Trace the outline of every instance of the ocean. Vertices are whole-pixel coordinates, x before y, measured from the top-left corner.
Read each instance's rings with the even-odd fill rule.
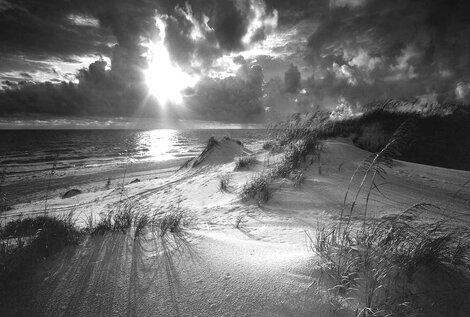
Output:
[[[158,129],[154,130],[0,130],[0,173],[6,172],[6,182],[10,183],[19,180],[25,180],[33,178],[41,178],[49,174],[54,162],[57,176],[84,175],[119,168],[128,165],[137,165],[141,163],[174,161],[178,159],[188,159],[199,154],[202,150],[211,136],[218,138],[226,136],[239,140],[247,147],[259,147],[267,138],[266,130],[256,129],[236,129],[186,130]]]

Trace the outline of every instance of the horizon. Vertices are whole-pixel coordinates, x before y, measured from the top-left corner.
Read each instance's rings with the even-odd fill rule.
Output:
[[[151,130],[155,129],[168,130],[208,130],[212,129],[216,130],[247,129],[266,129],[267,123],[236,123],[212,121],[175,119],[170,120],[161,119],[158,121],[154,119],[130,118],[61,118],[51,119],[24,119],[4,120],[0,119],[0,130]]]

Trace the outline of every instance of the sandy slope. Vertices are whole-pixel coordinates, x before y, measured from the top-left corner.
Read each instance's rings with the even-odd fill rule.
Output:
[[[120,233],[89,238],[77,248],[70,248],[47,263],[37,275],[31,294],[23,299],[30,304],[19,307],[15,304],[17,314],[47,316],[336,316],[347,315],[352,312],[332,312],[324,296],[311,284],[320,274],[306,238],[305,231],[311,232],[319,222],[327,222],[338,218],[349,180],[355,169],[368,154],[342,140],[327,141],[320,165],[315,164],[308,168],[305,182],[297,189],[287,180],[275,181],[273,198],[265,205],[240,202],[239,195],[242,187],[251,177],[265,168],[262,162],[246,171],[234,171],[234,162],[223,157],[224,147],[210,163],[193,168],[183,169],[165,178],[149,179],[127,186],[123,195],[134,202],[137,209],[146,212],[165,212],[169,206],[178,206],[187,211],[188,225],[183,235],[163,240],[149,233],[137,240]],[[470,173],[403,162],[397,162],[395,167],[384,181],[382,195],[373,196],[371,217],[400,211],[418,202],[429,202],[448,207],[445,212],[454,214],[460,222],[470,222],[470,193],[468,188],[459,189],[470,177]],[[74,211],[77,215],[98,214],[115,207],[123,197],[118,189],[90,192],[68,199],[52,199],[49,204],[51,212]],[[29,213],[42,208],[42,202],[17,206],[16,212]],[[230,191],[225,193],[219,190],[220,176],[231,174]],[[242,229],[235,229],[233,225],[240,214],[245,215]],[[259,161],[266,161],[266,153],[257,151]],[[269,162],[277,160],[271,156]],[[456,312],[463,308],[455,307]]]

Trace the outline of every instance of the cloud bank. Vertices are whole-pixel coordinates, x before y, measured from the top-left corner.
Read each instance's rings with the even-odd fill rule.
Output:
[[[203,0],[171,1],[133,0],[73,1],[1,0],[0,5],[0,77],[3,90],[0,94],[0,115],[7,116],[41,114],[87,116],[169,116],[236,121],[261,121],[275,113],[310,109],[319,104],[334,109],[339,102],[357,106],[377,99],[396,98],[421,98],[434,101],[470,101],[470,25],[467,21],[470,14],[470,3],[457,0],[380,1],[376,0]],[[183,92],[183,105],[166,107],[153,95],[146,79],[146,72],[151,66],[149,47],[161,42],[174,67],[199,80]]]
[[[2,75],[4,92],[0,94],[0,113],[7,115],[42,113],[65,115],[121,115],[125,116],[162,115],[162,108],[157,99],[150,94],[144,73],[148,66],[148,44],[158,40],[164,32],[164,43],[172,62],[185,71],[205,78],[196,86],[187,103],[188,109],[168,109],[164,112],[183,115],[190,113],[199,114],[214,108],[218,111],[208,113],[216,118],[236,120],[249,120],[252,114],[259,114],[261,107],[244,105],[256,104],[260,94],[262,81],[255,88],[247,87],[249,80],[232,73],[232,78],[224,80],[206,77],[212,72],[218,72],[216,60],[227,54],[235,54],[266,38],[277,26],[277,10],[267,10],[265,3],[260,0],[192,1],[187,2],[147,1],[82,1],[64,6],[60,1],[52,1],[45,4],[25,0],[12,4],[6,1],[0,12],[2,17],[0,25],[6,31],[1,33],[0,40],[3,45],[0,54],[11,59],[10,65],[4,65]],[[80,65],[76,56],[96,56],[97,60],[78,70],[72,83],[67,81],[71,74],[60,74],[52,58]],[[211,104],[211,93],[225,91],[228,99],[220,100],[217,105]],[[25,56],[32,61],[30,65],[17,60]],[[26,38],[15,36],[16,32],[24,33]],[[240,109],[225,113],[224,109]],[[156,18],[165,23],[158,26]],[[65,81],[55,86],[51,83]],[[49,75],[58,75],[51,80]],[[41,82],[45,78],[49,82]],[[232,82],[237,88],[231,87]]]
[[[409,97],[436,94],[441,102],[464,98],[454,93],[460,81],[467,82],[469,78],[470,54],[470,41],[467,35],[470,30],[470,25],[467,20],[470,9],[470,3],[456,0],[446,1],[438,0],[428,1],[424,0],[412,1],[400,0],[386,3],[371,1],[330,1],[327,15],[318,18],[320,26],[309,38],[306,60],[314,69],[314,74],[312,90],[320,97],[332,96],[338,93],[354,103],[362,103],[375,99]]]

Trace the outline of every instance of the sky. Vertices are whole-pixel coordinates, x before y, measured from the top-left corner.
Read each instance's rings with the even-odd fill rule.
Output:
[[[80,118],[112,117],[117,118],[167,118],[209,120],[232,122],[262,122],[295,112],[320,108],[333,109],[338,105],[349,105],[354,111],[369,102],[391,98],[436,102],[470,102],[470,2],[457,0],[397,0],[391,1],[369,0],[131,0],[0,0],[0,116],[5,119],[32,118],[39,120],[55,117]]]

